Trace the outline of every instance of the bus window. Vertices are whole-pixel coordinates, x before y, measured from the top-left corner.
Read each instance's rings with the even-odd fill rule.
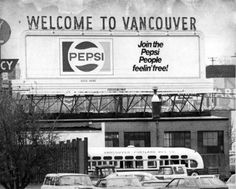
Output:
[[[135,168],[143,168],[143,161],[135,161]]]
[[[156,156],[154,155],[150,156],[148,156],[148,159],[156,159]]]
[[[106,160],[111,160],[113,158],[110,156],[104,156],[103,159]]]
[[[165,165],[169,165],[169,160],[165,160],[164,163],[165,161]]]
[[[109,161],[109,165],[113,165],[113,161]]]
[[[184,166],[188,167],[188,161],[186,160],[181,160],[181,164],[186,165]]]
[[[120,168],[123,168],[123,161],[120,161]]]
[[[160,160],[160,165],[164,165],[164,164],[163,160]]]
[[[174,159],[179,159],[179,156],[177,155],[171,155],[171,158]]]
[[[98,161],[98,165],[102,165],[102,162],[100,161]]]
[[[134,168],[133,163],[133,161],[125,161],[125,168]]]
[[[103,165],[107,165],[107,162],[105,161],[103,161]]]
[[[91,158],[94,160],[101,160],[101,157],[99,156],[95,156]]]
[[[118,162],[116,161],[114,161],[114,166],[118,166]]]
[[[148,161],[148,168],[156,168],[157,166],[157,165],[156,161]]]
[[[143,159],[143,157],[141,156],[136,156],[136,159]]]
[[[180,164],[179,160],[171,160],[171,164]]]
[[[96,162],[94,161],[92,161],[92,166],[95,167],[96,166]]]
[[[181,155],[182,160],[183,159],[187,159],[189,157],[186,155]]]
[[[168,156],[166,155],[162,155],[161,154],[160,159],[168,159]]]
[[[192,168],[196,168],[198,165],[197,161],[193,160],[190,160],[190,167]]]
[[[124,158],[121,156],[115,156],[114,159],[117,160],[122,160]]]

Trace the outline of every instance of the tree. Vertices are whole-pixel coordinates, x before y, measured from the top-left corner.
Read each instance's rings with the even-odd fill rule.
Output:
[[[35,176],[46,169],[52,161],[53,157],[53,150],[56,138],[52,131],[46,131],[42,130],[37,122],[41,117],[35,113],[30,113],[25,111],[24,106],[11,96],[7,94],[0,94],[0,182],[2,186],[7,189],[22,189],[26,187]]]

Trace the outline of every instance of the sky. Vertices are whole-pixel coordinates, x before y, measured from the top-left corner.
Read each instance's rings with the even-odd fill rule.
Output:
[[[206,59],[207,60],[211,57],[219,57],[232,56],[236,54],[236,0],[156,0],[0,0],[0,18],[5,19],[10,25],[12,30],[11,39],[19,38],[19,35],[22,31],[27,29],[26,24],[26,15],[65,15],[86,16],[90,15],[99,17],[100,16],[112,16],[117,17],[121,16],[140,17],[144,16],[148,17],[152,16],[157,17],[159,16],[164,17],[175,17],[182,16],[195,17],[196,21],[197,29],[203,33],[205,48],[204,50]],[[2,48],[2,53],[8,54],[7,48],[13,48],[14,43],[8,43],[5,48]],[[210,62],[206,60],[206,64],[210,64]]]

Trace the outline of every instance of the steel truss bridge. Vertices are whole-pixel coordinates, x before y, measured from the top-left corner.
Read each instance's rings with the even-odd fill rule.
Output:
[[[151,101],[153,94],[112,94],[110,95],[76,95],[72,96],[58,95],[21,95],[17,97],[19,101],[23,102],[27,104],[27,109],[29,112],[32,111],[39,113],[46,114],[67,114],[86,115],[88,116],[94,114],[111,114],[115,115],[125,114],[140,113],[141,117],[150,114],[152,111],[152,105]],[[162,113],[168,113],[166,114],[177,113],[179,115],[183,114],[187,112],[194,112],[201,115],[204,110],[212,110],[213,98],[211,95],[204,93],[199,93],[197,94],[161,94],[162,106]]]

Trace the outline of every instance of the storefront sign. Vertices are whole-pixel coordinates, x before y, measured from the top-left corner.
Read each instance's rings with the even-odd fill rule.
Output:
[[[18,59],[0,59],[0,73],[5,72],[12,72],[18,61]]]

